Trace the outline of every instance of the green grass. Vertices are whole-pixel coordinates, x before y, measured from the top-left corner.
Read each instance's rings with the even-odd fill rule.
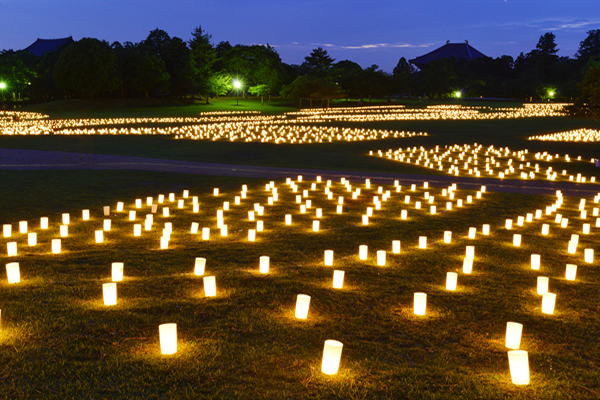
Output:
[[[21,253],[17,258],[2,258],[21,263],[22,283],[11,285],[0,281],[0,305],[3,325],[0,335],[0,373],[3,398],[305,398],[532,399],[597,398],[600,388],[597,378],[600,301],[598,263],[585,265],[581,248],[597,246],[600,231],[594,227],[591,235],[580,235],[579,253],[573,257],[565,251],[571,233],[581,233],[577,199],[566,198],[560,213],[569,217],[569,228],[560,229],[549,216],[509,231],[503,230],[504,220],[541,209],[555,201],[552,197],[487,193],[473,204],[434,216],[403,203],[404,195],[423,197],[423,187],[412,193],[406,185],[391,197],[364,228],[359,219],[376,194],[377,184],[369,191],[359,182],[363,195],[353,202],[339,183],[334,183],[334,201],[325,199],[322,185],[308,197],[314,202],[309,214],[299,215],[295,196],[281,180],[276,182],[281,201],[268,207],[263,180],[206,177],[180,174],[86,171],[4,172],[1,177],[6,187],[0,221],[14,225],[26,218],[41,243],[31,250],[24,243],[24,235],[15,234]],[[93,244],[93,230],[102,225],[101,206],[122,201],[132,210],[135,199],[175,192],[179,197],[183,188],[200,197],[200,214],[171,207],[171,218],[156,216],[153,231],[138,238],[131,237],[132,225],[124,213],[112,213],[113,227],[104,244]],[[524,324],[523,348],[529,351],[532,384],[520,388],[511,383],[503,340],[507,320]],[[331,338],[344,342],[340,373],[332,378],[319,372],[323,341]],[[102,306],[101,284],[109,281],[111,261],[124,261],[126,279],[118,285],[119,304],[113,307]],[[158,324],[177,322],[180,350],[173,356],[159,355]],[[446,271],[460,271],[466,245],[476,245],[473,275],[459,273],[458,290],[452,294],[443,289]],[[216,210],[239,193],[243,183],[249,184],[249,198],[225,213],[230,235],[221,239],[216,233]],[[550,291],[557,293],[557,311],[552,317],[540,314],[541,298],[535,292],[536,275],[550,276]],[[265,205],[265,230],[254,244],[247,241],[247,211],[257,202]],[[207,257],[207,273],[216,275],[218,297],[204,298],[201,278],[192,274],[194,257]],[[70,237],[63,239],[64,254],[49,255],[49,240],[57,236],[60,213],[71,212]],[[346,270],[345,289],[331,289],[332,268],[322,264],[324,249],[335,250],[335,268]],[[293,307],[298,292],[312,295],[308,321],[294,320]],[[412,298],[415,291],[428,292],[428,314],[423,318],[412,315]],[[157,250],[160,231],[165,221],[173,222],[174,230],[169,250]],[[212,229],[208,243],[188,233],[192,220]],[[492,225],[491,236],[465,239],[470,225],[480,229],[483,222]],[[310,232],[315,207],[323,208],[322,232]],[[579,264],[577,282],[564,280],[565,263]],[[258,274],[258,257],[271,256],[271,274]],[[541,253],[543,267],[538,273],[529,268],[530,253]],[[388,250],[388,266],[380,267],[375,264],[374,251]],[[344,215],[335,215],[335,198],[345,194]],[[52,226],[48,232],[37,228],[39,216],[49,216]],[[369,245],[370,259],[358,261],[358,245]],[[523,246],[517,249],[510,244],[513,232],[523,234]],[[429,237],[429,250],[415,248],[420,234]],[[391,240],[402,240],[402,254],[391,254]],[[551,236],[539,237],[542,222],[551,224]],[[452,244],[442,244],[443,230],[453,230]],[[92,221],[80,221],[81,208],[91,209]],[[437,188],[427,190],[436,196],[439,211],[445,202]],[[285,213],[294,213],[294,224],[287,228],[283,223]],[[410,210],[407,222],[398,218],[401,208]],[[212,197],[212,187],[221,187],[222,196]],[[457,199],[476,194],[459,189]],[[595,206],[588,198],[588,213]],[[299,189],[311,189],[307,181]],[[143,220],[146,207],[137,214]]]

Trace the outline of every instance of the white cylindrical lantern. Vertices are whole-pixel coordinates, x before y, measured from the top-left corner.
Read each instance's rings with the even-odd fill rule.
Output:
[[[519,234],[514,234],[513,237],[513,245],[517,247],[520,247],[521,243],[521,235]]]
[[[109,216],[110,214],[110,206],[103,206],[103,215],[105,216]]]
[[[159,332],[161,353],[166,355],[173,354],[177,352],[177,325],[174,323],[165,324],[159,325]]]
[[[89,220],[90,216],[90,211],[89,209],[86,209],[82,210],[82,220],[87,221]]]
[[[406,220],[407,218],[407,210],[401,210],[401,218],[402,220]]]
[[[505,344],[506,347],[512,349],[519,349],[521,340],[522,332],[523,325],[519,323],[513,322],[507,322]]]
[[[249,229],[248,232],[248,241],[253,242],[255,241],[256,237],[256,230],[254,229]]]
[[[456,290],[457,284],[457,280],[458,274],[455,272],[447,272],[446,283],[446,290],[448,290],[452,291]]]
[[[106,231],[110,231],[111,229],[111,220],[109,219],[104,219],[103,222],[103,230]]]
[[[313,220],[312,227],[313,232],[318,232],[320,228],[320,221],[318,220]]]
[[[334,375],[338,373],[340,363],[343,345],[341,342],[334,340],[326,340],[324,346],[322,363],[321,370],[324,374],[330,375]]]
[[[299,294],[298,293],[297,298],[295,312],[295,317],[299,319],[306,319],[308,313],[310,302],[311,297],[309,295]]]
[[[179,199],[178,202],[178,209],[183,209],[184,207],[184,201],[183,199]]]
[[[8,281],[9,284],[19,283],[20,281],[20,274],[19,263],[17,262],[13,262],[6,264],[6,268]]]
[[[465,257],[470,259],[474,259],[475,251],[475,247],[473,246],[466,246]]]
[[[37,244],[37,233],[33,232],[29,232],[31,233],[28,233],[28,245],[31,246],[36,246]]]
[[[584,223],[582,229],[583,234],[589,234],[590,232],[590,224],[588,223]]]
[[[215,276],[205,276],[203,279],[204,289],[206,298],[207,297],[215,297],[216,295],[216,283]]]
[[[169,237],[163,236],[160,239],[160,249],[163,250],[168,249],[169,239]]]
[[[17,256],[17,242],[8,242],[7,245],[7,253],[8,257],[12,257]]]
[[[528,355],[527,351],[521,350],[512,350],[508,351],[509,367],[511,375],[511,379],[514,384],[519,385],[526,385],[530,383],[529,374],[529,370]]]
[[[162,209],[163,213],[163,217],[169,217],[170,213],[169,211],[169,207],[163,207]]]
[[[48,217],[41,217],[40,222],[40,228],[44,230],[49,228],[49,221]]]
[[[129,221],[134,221],[136,218],[136,212],[135,210],[131,210],[130,212],[129,210]]]
[[[202,240],[208,241],[209,240],[210,232],[210,228],[208,227],[203,227],[202,230]]]
[[[524,224],[524,217],[522,216],[518,216],[517,221],[517,225],[519,226],[523,226]]]
[[[451,243],[452,233],[451,231],[444,231],[444,243],[448,243],[447,244]]]
[[[552,314],[554,313],[556,294],[552,293],[545,293],[544,295],[543,293],[542,304],[542,313],[547,314]]]
[[[344,288],[343,287],[345,272],[342,270],[334,270],[333,277],[333,288],[340,289]]]
[[[539,254],[531,254],[531,268],[535,270],[539,270],[540,268],[541,263],[540,260],[541,260]]]
[[[256,223],[256,230],[257,232],[261,232],[264,231],[264,221],[260,220],[257,220]]]
[[[292,215],[290,214],[286,214],[285,217],[285,225],[291,225],[292,223]]]
[[[28,225],[27,221],[20,221],[19,224],[19,232],[22,234],[24,234],[28,232]]]
[[[124,208],[124,203],[122,202],[118,202],[117,204],[116,211],[118,212],[122,212]]]
[[[368,215],[362,215],[362,225],[364,225],[364,226],[368,225],[369,218]]]
[[[333,261],[334,251],[332,250],[325,250],[324,253],[324,265],[327,266],[331,266],[333,265]]]
[[[206,262],[206,259],[202,257],[196,257],[195,259],[194,274],[198,276],[200,276],[204,275]]]
[[[577,267],[577,265],[571,264],[567,264],[566,267],[566,279],[569,280],[574,281],[576,277]]]
[[[6,239],[7,238],[11,237],[12,233],[12,225],[10,224],[4,224],[3,227],[3,235]]]
[[[413,309],[415,315],[425,315],[426,313],[427,294],[425,293],[419,292],[415,292],[414,295],[414,305]]]
[[[111,265],[111,278],[113,282],[119,282],[123,280],[124,272],[124,263],[122,262],[113,262]]]
[[[584,261],[587,263],[593,263],[594,259],[594,249],[589,248],[584,250]]]
[[[269,272],[270,260],[269,256],[261,256],[259,260],[259,269],[260,273],[265,274],[266,274]]]
[[[359,248],[359,259],[362,260],[366,260],[368,256],[368,246],[366,245],[360,245]]]
[[[70,214],[68,213],[63,213],[62,216],[62,221],[63,225],[69,225],[70,221]]]
[[[95,242],[98,243],[103,243],[103,230],[95,230]]]
[[[63,237],[67,237],[68,235],[68,225],[60,225],[60,236]]]
[[[430,214],[436,214],[436,207],[437,206],[434,205],[430,206]]]
[[[512,221],[513,223],[512,219],[506,219],[505,224],[505,228],[508,230],[512,229]]]
[[[385,266],[386,262],[386,251],[384,250],[378,250],[376,254],[377,254],[377,265],[380,266]]]
[[[427,237],[425,236],[419,236],[419,246],[417,246],[421,249],[426,249],[427,245]]]
[[[548,293],[549,282],[549,278],[547,277],[546,277],[541,276],[537,277],[537,293],[540,295],[544,295],[542,294]]]
[[[192,234],[197,234],[198,232],[199,227],[199,223],[195,222],[192,222],[190,232]]]
[[[140,224],[134,224],[134,236],[137,237],[141,236],[142,229],[142,225]]]
[[[473,263],[473,259],[471,258],[464,258],[463,263],[463,273],[467,274],[471,274],[472,272]]]
[[[570,240],[568,243],[568,253],[571,254],[575,254],[577,246],[577,242]]]
[[[336,213],[338,214],[342,214],[343,212],[343,206],[341,205],[337,205],[336,208]]]
[[[52,253],[54,254],[58,254],[61,253],[61,239],[52,239],[51,244]]]
[[[104,305],[107,306],[113,306],[117,304],[117,298],[116,283],[112,282],[113,283],[107,283],[103,284],[103,295]]]
[[[317,208],[316,211],[316,218],[322,218],[322,210],[321,208]]]
[[[490,225],[488,224],[483,224],[482,229],[482,234],[487,236],[488,235],[490,234]]]
[[[549,233],[549,226],[550,228],[549,224],[543,224],[542,227],[542,232],[541,230],[542,235],[548,235]]]
[[[392,253],[395,254],[400,254],[401,250],[401,241],[399,240],[393,240],[392,243]]]

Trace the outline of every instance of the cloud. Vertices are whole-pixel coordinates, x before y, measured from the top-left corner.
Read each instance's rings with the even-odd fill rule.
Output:
[[[373,43],[350,45],[341,45],[329,43],[306,43],[293,42],[286,44],[270,45],[272,46],[281,48],[286,47],[297,46],[309,48],[322,47],[334,50],[367,50],[372,49],[395,48],[427,48],[433,46],[433,43],[414,44],[406,43]]]
[[[544,18],[546,19],[528,20],[509,22],[501,22],[497,23],[491,22],[483,24],[478,24],[470,26],[470,28],[490,28],[490,27],[515,29],[516,28],[529,28],[546,31],[575,30],[584,30],[600,24],[600,19],[587,19],[565,18]]]

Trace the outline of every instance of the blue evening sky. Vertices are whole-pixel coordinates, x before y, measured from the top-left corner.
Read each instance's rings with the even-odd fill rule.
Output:
[[[364,67],[375,64],[390,72],[400,57],[413,58],[433,50],[448,41],[457,42],[468,40],[470,44],[488,56],[495,57],[506,54],[516,57],[533,49],[541,35],[550,31],[555,33],[560,55],[572,57],[589,30],[600,29],[600,0],[244,0],[0,0],[0,49],[22,49],[40,38],[48,39],[72,36],[76,40],[88,36],[109,41],[141,41],[153,29],[160,28],[187,41],[193,29],[199,25],[212,36],[213,44],[226,40],[233,44],[269,44],[275,47],[285,63],[298,64],[316,47],[324,47],[336,61],[347,59],[357,62]]]

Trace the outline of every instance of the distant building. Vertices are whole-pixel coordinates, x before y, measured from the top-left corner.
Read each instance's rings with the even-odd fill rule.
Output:
[[[57,39],[38,39],[32,44],[26,48],[21,51],[29,52],[37,56],[40,56],[48,52],[56,50],[65,47],[74,41],[71,35],[70,37]]]
[[[431,52],[413,59],[408,60],[413,64],[422,70],[430,63],[441,59],[470,60],[481,58],[489,58],[468,44],[468,40],[463,43],[451,43],[448,40],[445,45]]]

